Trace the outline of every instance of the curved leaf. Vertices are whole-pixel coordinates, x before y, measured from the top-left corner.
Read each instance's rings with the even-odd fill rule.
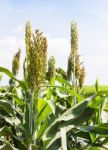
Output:
[[[11,129],[9,127],[5,126],[1,128],[0,131],[0,136],[7,136],[12,135]]]
[[[23,106],[25,103],[23,99],[18,97],[17,95],[13,94],[9,94],[9,96],[13,97],[13,100],[19,105]]]
[[[1,146],[0,145],[0,150],[18,150],[18,149],[14,147],[9,143],[6,144]]]
[[[71,108],[63,113],[59,118],[54,121],[46,131],[46,137],[50,138],[55,135],[56,132],[60,130],[60,128],[71,124],[78,125],[85,122],[86,121],[93,115],[94,109],[88,107],[89,102],[95,97],[93,96],[89,98],[81,102],[80,102],[77,104],[72,108]]]
[[[21,86],[26,90],[27,90],[27,83],[25,81],[21,81],[16,78],[12,73],[13,72],[11,72],[7,69],[3,67],[0,67],[0,72],[4,73],[11,78],[18,82],[20,85]]]
[[[6,111],[8,113],[12,115],[14,115],[14,110],[12,106],[12,104],[5,100],[0,100],[0,107]]]

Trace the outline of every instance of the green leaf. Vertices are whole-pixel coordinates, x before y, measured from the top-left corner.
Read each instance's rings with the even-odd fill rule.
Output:
[[[8,113],[12,115],[14,115],[14,110],[12,106],[12,104],[5,100],[0,100],[0,107],[6,111]]]
[[[23,99],[18,97],[17,95],[13,94],[9,94],[9,96],[13,97],[13,100],[19,105],[23,106],[25,103]]]
[[[72,88],[72,85],[68,84],[70,83],[68,82],[63,78],[60,76],[56,76],[55,80],[59,82],[60,83],[65,84],[65,86],[67,86],[71,88]]]
[[[100,148],[91,146],[92,147],[87,148],[87,150],[101,150]],[[105,149],[101,149],[103,150]]]
[[[48,115],[52,112],[51,108],[47,103],[40,112],[37,117],[36,124],[39,125],[42,121],[46,119],[47,116],[48,118]]]
[[[57,86],[53,86],[47,85],[49,86],[41,86],[44,87],[50,87],[60,89],[60,90],[69,94],[72,96],[76,97],[78,101],[78,102],[83,100],[84,98],[75,92],[75,91],[65,87]]]
[[[46,101],[43,99],[38,99],[36,107],[37,107],[38,115],[40,112],[46,104]]]
[[[26,140],[24,137],[23,135],[23,137],[12,135],[12,137],[11,137],[13,141],[14,145],[14,146],[18,148],[18,150],[27,150],[27,145],[22,141]]]
[[[44,132],[47,127],[48,123],[47,122],[47,118],[40,127],[38,131],[37,132],[37,137],[36,137],[38,141],[40,138],[41,138]]]
[[[93,128],[91,131],[97,134],[104,135],[108,135],[108,123],[104,123],[104,124],[99,125]]]
[[[26,101],[25,110],[25,115],[24,113],[25,117],[24,115],[25,122],[24,126],[26,131],[28,132],[28,136],[30,134],[29,121],[29,105]]]
[[[76,128],[77,128],[81,131],[88,132],[93,134],[96,133],[94,134],[104,135],[108,135],[108,123],[106,123],[102,124],[93,126],[84,126],[86,127],[80,126],[76,126]]]
[[[18,150],[18,149],[14,147],[9,143],[6,144],[1,146],[0,145],[0,150]]]
[[[90,141],[91,140],[89,132],[81,131],[80,130],[73,134],[74,136],[82,138]]]
[[[10,128],[6,126],[5,126],[1,128],[0,131],[0,136],[7,136],[12,135],[12,132]]]
[[[89,98],[81,102],[80,102],[77,104],[72,108],[71,108],[63,113],[63,114],[52,123],[46,131],[46,137],[51,138],[53,137],[51,136],[54,136],[56,132],[60,130],[60,128],[71,124],[78,125],[85,122],[86,121],[93,115],[94,109],[88,107],[89,102],[95,97],[93,96]]]
[[[94,98],[92,102],[91,100],[91,104],[90,102],[89,107],[94,108],[100,108],[100,105],[102,105],[104,100],[102,97],[98,96]]]
[[[62,89],[61,91],[57,89],[56,90],[57,96],[64,99],[64,98],[68,98],[69,96],[69,94],[66,94],[62,93]]]
[[[10,77],[11,78],[12,78],[17,81],[17,80],[12,73],[13,72],[11,72],[7,69],[3,67],[0,67],[0,72],[4,73]]]
[[[55,136],[52,138],[51,139],[47,144],[46,147],[47,150],[55,150],[60,148],[61,146],[61,132],[59,131],[57,132],[56,132]],[[68,127],[67,125],[65,129],[66,133],[66,135],[69,131],[73,130],[71,129],[75,127],[73,125],[69,125]]]
[[[37,106],[38,114],[37,118],[36,123],[37,124],[39,125],[44,119],[48,117],[51,112],[53,112],[55,115],[55,107],[53,103],[53,100],[52,100],[38,99]]]
[[[92,132],[88,133],[90,134],[90,137],[93,144],[96,140],[96,137],[94,133]]]
[[[37,146],[34,144],[32,144],[32,150],[39,150],[39,146]]]
[[[48,150],[57,150],[61,147],[61,143],[60,136],[61,138],[60,132],[57,132],[54,138],[52,138],[52,139],[49,143],[46,148]]]
[[[23,87],[26,91],[27,89],[27,83],[25,81],[21,81],[16,78],[12,73],[13,72],[11,72],[7,69],[3,67],[0,67],[0,72],[4,73],[11,78],[18,82],[22,88]]]
[[[99,90],[99,88],[98,79],[97,81],[96,79],[95,87],[97,94]]]
[[[20,122],[20,120],[16,117],[4,117],[5,121],[12,125],[15,124],[17,126]]]

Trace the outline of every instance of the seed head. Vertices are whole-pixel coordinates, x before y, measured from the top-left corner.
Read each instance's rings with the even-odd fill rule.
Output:
[[[14,55],[12,63],[12,73],[16,76],[18,73],[20,65],[20,59],[21,49],[19,48],[17,53]]]

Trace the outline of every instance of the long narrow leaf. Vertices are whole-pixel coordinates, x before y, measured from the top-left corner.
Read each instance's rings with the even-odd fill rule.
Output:
[[[46,131],[46,136],[49,138],[51,138],[53,134],[54,136],[56,132],[60,130],[60,127],[66,126],[72,124],[77,125],[82,123],[88,120],[90,116],[91,117],[93,115],[94,109],[88,107],[89,102],[94,98],[92,97],[91,97],[87,99],[81,102],[80,102],[72,108],[71,108],[63,113],[58,119],[57,118]]]
[[[23,88],[27,90],[27,83],[25,81],[21,81],[16,78],[12,73],[13,72],[11,72],[7,69],[3,67],[0,67],[0,72],[4,73],[9,77],[13,79],[19,83],[22,87],[25,87]]]

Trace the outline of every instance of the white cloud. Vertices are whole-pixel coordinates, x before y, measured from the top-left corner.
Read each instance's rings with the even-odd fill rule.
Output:
[[[2,66],[11,70],[11,65],[14,54],[16,53],[19,47],[21,47],[21,67],[22,68],[22,65],[24,59],[25,51],[24,40],[23,38],[19,38],[12,36],[8,36],[10,37],[7,37],[0,39],[0,66]],[[4,75],[3,81],[0,83],[1,85],[9,83],[8,82],[8,78],[5,76]],[[21,69],[20,69],[20,74],[22,77],[22,69]]]
[[[19,77],[22,76],[23,73],[22,66],[25,54],[25,52],[24,39],[11,36],[10,37],[6,37],[2,39],[0,39],[0,46],[1,52],[0,50],[0,55],[4,57],[1,57],[0,62],[1,66],[3,66],[9,69],[11,69],[11,64],[13,56],[17,51],[18,47],[21,47],[22,50],[21,55],[21,66],[20,73]],[[69,55],[70,51],[70,45],[67,39],[63,38],[53,38],[49,36],[48,41],[48,57],[49,57],[53,55],[55,56],[56,62],[57,67],[62,67],[66,69],[67,65],[67,59]],[[7,81],[4,82],[7,83]]]
[[[62,37],[56,38],[52,38],[50,37],[48,41],[48,55],[49,57],[53,55],[55,56],[57,66],[59,67],[63,67],[65,70],[67,66],[67,59],[69,55],[70,51],[70,45],[67,39],[65,38],[60,38]]]
[[[9,50],[10,51],[12,49],[17,48],[21,46],[25,47],[24,46],[24,39],[23,38],[19,38],[12,36],[8,36],[10,37],[7,37],[0,39],[0,48],[1,50],[5,50],[6,48],[7,52]]]
[[[107,73],[106,68],[108,68],[108,54],[107,56],[108,42],[106,41],[101,41],[96,47],[97,52],[95,53],[91,51],[91,54],[87,52],[82,55],[83,51],[80,51],[80,53],[82,57],[82,61],[84,61],[84,65],[86,69],[86,77],[85,84],[94,84],[97,77],[99,79],[99,83],[102,84],[108,84],[107,75],[108,77],[108,71]],[[48,57],[51,57],[49,56],[54,55],[56,59],[57,68],[58,67],[63,67],[66,71],[67,65],[67,61],[70,51],[70,45],[69,41],[65,38],[53,38],[50,36],[49,35],[48,46]],[[83,49],[82,46],[81,49]]]
[[[87,52],[83,54],[83,51],[80,52],[81,56],[82,55],[87,72],[86,80],[85,82],[86,84],[90,84],[94,83],[96,78],[98,78],[101,84],[105,84],[108,83],[107,77],[108,75],[106,68],[108,68],[108,54],[107,56],[108,42],[106,41],[102,41],[104,42],[99,42],[99,43],[96,47],[98,53],[93,53],[91,50],[91,54],[89,51],[89,53]],[[22,67],[23,62],[25,54],[25,45],[24,38],[19,38],[14,36],[11,36],[7,37],[0,39],[0,66],[3,66],[9,69],[11,69],[11,64],[13,56],[17,51],[20,46],[22,50],[21,55],[21,67],[20,71],[19,78],[22,77],[23,72]],[[70,44],[68,40],[69,39],[59,37],[55,38],[54,38],[47,34],[48,40],[48,58],[53,55],[55,55],[54,56],[56,60],[56,66],[59,67],[63,67],[66,71],[67,65],[67,61],[70,51]],[[7,78],[4,78],[5,83],[7,83]],[[83,49],[83,47],[80,48]]]
[[[97,49],[101,50],[102,54],[104,49],[105,52],[107,48],[108,50],[108,40],[103,40],[105,41],[100,41],[97,46]]]
[[[24,32],[25,28],[25,26],[24,25],[21,25],[17,26],[14,30],[13,28],[13,33],[19,33]]]
[[[108,23],[108,17],[104,17],[105,22]]]
[[[91,56],[87,56],[86,55],[84,64],[86,68],[86,74],[87,72],[86,79],[85,83],[88,84],[94,84],[96,79],[98,79],[100,84],[108,84],[108,77],[107,79],[108,74],[107,70],[108,64],[108,60],[107,62],[108,58],[108,55],[103,55],[100,53],[96,54],[98,55]]]
[[[11,37],[6,37],[2,39],[0,39],[0,46],[4,45],[15,46],[17,45],[16,38],[14,37],[9,36]]]

